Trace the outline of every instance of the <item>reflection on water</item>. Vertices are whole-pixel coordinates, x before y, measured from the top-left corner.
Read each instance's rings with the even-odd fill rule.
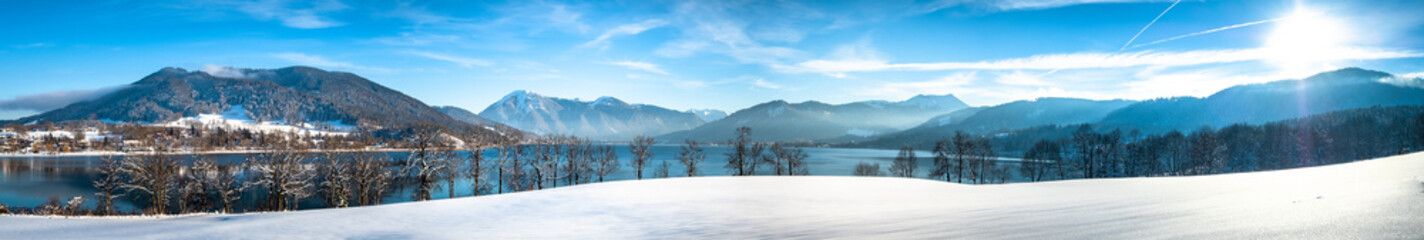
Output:
[[[0,157],[0,203],[13,207],[32,207],[40,205],[52,197],[66,200],[75,196],[83,196],[91,200],[86,203],[91,209],[95,205],[92,182],[97,176],[98,168],[102,160],[100,156],[58,156],[54,157]],[[849,176],[858,162],[878,163],[885,167],[890,167],[897,150],[820,148],[805,148],[808,154],[807,165],[812,175]],[[698,165],[700,171],[699,176],[726,176],[724,154],[728,148],[722,146],[705,146],[706,159]],[[662,161],[670,161],[670,172],[675,178],[686,169],[674,158],[679,150],[679,145],[657,145],[653,147],[653,160],[644,171],[646,177]],[[616,172],[604,178],[608,181],[635,179],[634,169],[627,166],[630,156],[627,145],[615,145],[622,167]],[[385,200],[386,203],[409,201],[414,188],[397,184]],[[238,164],[253,154],[207,154],[221,164]],[[930,152],[916,152],[919,157],[918,175],[924,177],[932,165]],[[455,183],[456,196],[470,196],[472,192],[469,179],[462,179]],[[258,193],[251,191],[242,196],[244,207],[238,209],[252,209],[258,199],[263,199]],[[137,209],[128,196],[116,199],[116,207],[125,211]],[[321,198],[311,197],[301,202],[301,208],[306,209],[322,207]],[[434,191],[434,199],[449,198],[444,181],[440,191]],[[198,158],[191,155],[180,155],[184,165],[190,165]],[[1016,167],[1016,159],[1001,159],[1001,166]],[[392,159],[404,159],[407,154],[403,152],[386,153]],[[492,150],[485,152],[489,160],[495,158],[498,154]],[[321,157],[319,153],[312,157]]]

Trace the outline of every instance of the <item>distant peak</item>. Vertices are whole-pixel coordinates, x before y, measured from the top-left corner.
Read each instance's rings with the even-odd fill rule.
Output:
[[[590,106],[597,106],[610,105],[617,106],[628,105],[627,103],[620,100],[616,98],[608,96],[603,96],[598,98],[594,101],[590,103]]]
[[[1351,67],[1347,68],[1344,68],[1337,70],[1319,73],[1306,78],[1305,81],[1334,80],[1351,80],[1358,79],[1375,80],[1380,78],[1393,76],[1391,74],[1379,71],[1364,69],[1356,67]]]

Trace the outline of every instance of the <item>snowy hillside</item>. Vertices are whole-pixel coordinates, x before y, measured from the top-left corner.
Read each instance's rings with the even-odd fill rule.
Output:
[[[710,177],[618,182],[494,196],[356,208],[260,214],[183,216],[157,219],[72,219],[18,216],[0,216],[0,238],[50,239],[115,238],[173,239],[218,238],[245,239],[295,238],[422,239],[516,238],[653,239],[865,238],[870,239],[1263,239],[1402,239],[1424,237],[1424,152],[1409,155],[1321,167],[1269,172],[1192,177],[1081,180],[1041,183],[973,186],[914,179],[842,177]]]

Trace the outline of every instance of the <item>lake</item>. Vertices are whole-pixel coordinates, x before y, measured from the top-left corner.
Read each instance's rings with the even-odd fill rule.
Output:
[[[27,156],[23,157],[0,157],[0,202],[11,207],[32,207],[40,205],[52,197],[65,201],[75,196],[83,196],[89,199],[85,204],[94,207],[94,189],[91,183],[97,176],[97,168],[101,161],[99,156]],[[879,163],[884,171],[890,166],[899,150],[827,148],[803,148],[808,155],[807,165],[811,175],[834,176],[849,176],[858,162]],[[685,176],[683,166],[674,158],[680,150],[679,145],[656,145],[652,147],[653,159],[644,171],[644,178],[650,177],[661,161],[670,161],[670,172],[673,177]],[[725,166],[725,152],[729,149],[724,146],[704,146],[705,160],[698,165],[700,171],[699,176],[728,176]],[[616,172],[606,177],[604,181],[635,180],[635,171],[627,165],[631,156],[627,145],[615,145],[622,167]],[[404,202],[409,201],[413,188],[409,186],[399,186],[385,199],[385,203]],[[922,177],[927,175],[932,163],[930,151],[919,151],[915,154],[919,157],[917,174]],[[236,164],[253,155],[249,154],[208,154],[222,164]],[[456,197],[471,196],[471,191],[469,179],[464,179],[456,182]],[[321,207],[320,198],[311,197],[301,203],[303,209]],[[135,209],[135,205],[122,196],[116,204],[120,209],[129,210]],[[1016,167],[1017,159],[1000,158],[1000,166]],[[450,198],[442,183],[442,190],[435,191],[433,198],[438,199]],[[404,159],[406,152],[390,152],[391,159]],[[184,154],[185,164],[191,164],[195,157]],[[497,153],[491,149],[485,153],[492,160]],[[252,194],[247,194],[242,198],[249,200],[260,198]],[[768,173],[763,168],[760,173]],[[1021,180],[1016,176],[1013,181]]]

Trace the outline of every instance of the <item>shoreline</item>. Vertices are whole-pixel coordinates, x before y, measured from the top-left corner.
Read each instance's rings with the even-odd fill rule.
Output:
[[[25,153],[21,154],[9,153],[0,153],[0,158],[15,158],[38,157],[86,157],[109,156],[121,156],[145,154],[151,154],[156,152],[148,151],[122,152],[113,152],[105,151],[95,152],[92,151],[88,152],[50,153]],[[183,151],[167,152],[171,155],[208,155],[231,154],[248,154],[267,153],[274,152],[274,150],[218,150],[214,151]],[[413,151],[413,149],[399,148],[384,148],[380,149],[329,149],[305,150],[305,152],[315,153],[338,152],[392,152]],[[464,148],[454,150],[470,150]]]

